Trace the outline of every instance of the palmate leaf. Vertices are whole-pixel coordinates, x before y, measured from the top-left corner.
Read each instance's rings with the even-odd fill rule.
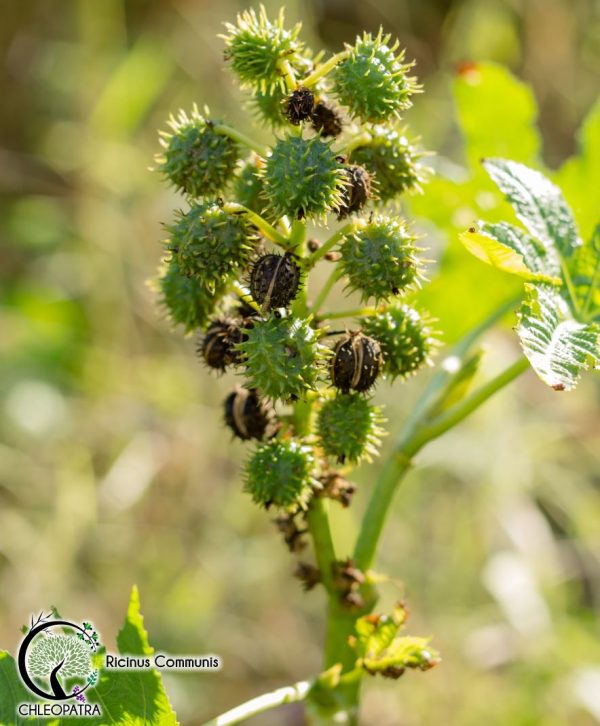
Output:
[[[572,213],[559,189],[542,174],[522,164],[508,160],[498,158],[483,160],[483,166],[500,190],[504,192],[520,220],[534,237],[541,242],[546,250],[556,249],[561,256],[569,258],[577,248],[582,245]]]
[[[507,223],[491,224],[482,222],[461,235],[461,241],[470,252],[490,265],[520,277],[527,282],[527,296],[519,311],[519,323],[516,329],[526,356],[539,377],[555,390],[569,390],[575,387],[583,368],[597,368],[600,357],[599,329],[595,321],[600,295],[600,232],[586,245],[582,244],[572,213],[560,190],[540,173],[516,162],[500,159],[489,159],[483,162],[486,170],[509,201],[528,232]]]
[[[476,226],[461,234],[460,238],[464,246],[475,256],[496,268],[518,276],[525,280],[561,285],[560,273],[561,275],[560,263],[553,248],[546,250],[541,243],[514,225],[503,222],[492,224],[479,221]]]
[[[600,362],[600,327],[594,322],[587,323],[579,322],[574,318],[568,305],[561,295],[553,288],[543,285],[529,285],[527,291],[527,296],[519,312],[519,322],[516,329],[526,356],[541,379],[555,390],[570,390],[574,388],[583,369],[597,367]]]

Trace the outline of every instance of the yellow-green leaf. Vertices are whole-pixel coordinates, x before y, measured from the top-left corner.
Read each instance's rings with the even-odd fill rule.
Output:
[[[506,223],[491,224],[481,222],[460,235],[461,242],[476,257],[486,263],[505,272],[516,275],[527,281],[545,282],[549,284],[560,285],[560,266],[534,239],[517,228]]]

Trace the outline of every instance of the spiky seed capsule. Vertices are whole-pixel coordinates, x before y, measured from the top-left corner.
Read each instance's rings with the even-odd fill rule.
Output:
[[[337,395],[337,396],[324,402],[318,414],[317,428],[320,444],[326,454],[335,458],[341,463],[347,462],[356,463],[364,459],[370,461],[373,456],[377,455],[383,431],[380,426],[383,421],[380,408],[372,405],[362,396],[357,394]]]
[[[211,291],[224,282],[238,269],[245,266],[249,260],[257,241],[256,231],[243,215],[227,213],[217,202],[216,203],[193,204],[187,213],[179,212],[176,222],[168,228],[170,235],[169,247],[173,252],[183,274],[196,277],[207,289]]]
[[[255,93],[250,101],[250,107],[254,114],[261,121],[274,129],[279,129],[287,127],[289,122],[285,114],[285,109],[288,96],[287,88],[278,86],[266,92],[258,91]],[[297,56],[290,61],[290,65],[297,77],[302,77],[312,71],[313,65],[311,58],[303,56]]]
[[[202,338],[197,351],[202,357],[208,366],[219,371],[225,371],[227,367],[237,364],[240,360],[240,355],[236,345],[242,342],[244,334],[239,322],[232,318],[223,317],[213,321]]]
[[[358,211],[362,210],[371,196],[371,179],[369,174],[363,167],[356,165],[346,166],[344,171],[347,182],[347,185],[342,192],[343,202],[338,211],[338,219],[343,219]]]
[[[232,177],[240,154],[238,145],[228,137],[217,133],[214,129],[217,122],[213,122],[204,117],[195,105],[189,117],[182,109],[177,118],[171,117],[169,124],[172,133],[161,133],[161,142],[165,152],[156,156],[159,171],[179,190],[193,197],[207,196],[214,197],[222,191]]]
[[[314,491],[319,485],[313,476],[314,460],[311,449],[293,440],[284,441],[273,440],[259,446],[247,462],[245,473],[245,491],[250,493],[255,502],[267,508],[273,505],[294,513],[299,509],[306,509]]]
[[[299,23],[289,30],[284,28],[284,14],[282,9],[274,22],[267,17],[265,10],[262,6],[258,14],[252,9],[238,15],[236,25],[226,22],[227,35],[222,36],[227,46],[224,57],[231,62],[232,68],[240,80],[242,87],[251,87],[264,93],[278,87],[284,88],[284,82],[280,67],[281,62],[286,60],[293,64],[296,58],[302,51],[303,43],[297,39],[301,27]]]
[[[160,303],[166,310],[173,323],[183,325],[187,333],[205,325],[209,317],[214,311],[223,290],[219,285],[212,294],[196,279],[182,274],[177,259],[171,258],[164,261],[157,284],[160,294]]]
[[[331,137],[336,137],[342,132],[343,128],[342,119],[340,114],[334,107],[320,99],[315,106],[311,118],[311,122],[314,130],[321,135],[322,138]]]
[[[348,288],[361,291],[363,301],[374,297],[376,301],[385,300],[409,288],[420,280],[422,266],[417,256],[416,237],[410,233],[404,221],[397,217],[375,216],[367,222],[356,225],[355,230],[346,236],[341,246],[343,272],[348,276]]]
[[[386,203],[406,191],[420,191],[420,184],[427,180],[427,169],[418,161],[424,154],[411,144],[402,132],[383,126],[375,126],[370,130],[371,140],[366,144],[359,146],[350,153],[350,161],[363,166],[376,177],[378,197],[381,203]]]
[[[319,376],[319,370],[322,362],[329,354],[328,349],[318,343],[318,333],[310,326],[310,321],[297,318],[280,318],[272,315],[264,320],[258,320],[247,330],[246,338],[239,346],[244,362],[249,386],[260,390],[267,398],[289,400],[304,397],[308,390],[314,389]]]
[[[233,431],[234,435],[243,440],[255,439],[260,440],[271,438],[276,432],[277,428],[276,416],[273,407],[267,402],[260,398],[257,391],[253,389],[249,390],[238,387],[227,396],[224,403],[224,417],[226,425]]]
[[[287,307],[296,296],[300,285],[300,268],[290,253],[282,255],[271,253],[258,258],[252,267],[250,279],[250,290],[253,298],[261,307],[265,311]]]
[[[406,305],[395,305],[387,308],[385,312],[366,318],[363,322],[363,327],[366,333],[374,338],[381,344],[384,360],[384,371],[393,379],[399,377],[404,378],[417,372],[417,370],[430,361],[430,355],[437,343],[432,327],[432,322],[427,314],[423,314]]]
[[[371,388],[377,379],[382,363],[380,344],[377,341],[358,332],[352,332],[340,339],[335,346],[330,372],[333,386],[345,393],[351,391],[364,392]]]
[[[418,88],[413,79],[406,75],[412,64],[403,64],[404,52],[396,53],[399,45],[397,41],[390,46],[390,35],[383,35],[381,28],[376,38],[367,32],[357,38],[354,46],[346,46],[349,53],[348,57],[338,65],[333,74],[334,90],[340,102],[347,107],[352,115],[360,117],[364,121],[379,123],[385,121],[411,105],[410,97]]]
[[[301,86],[293,91],[286,100],[285,107],[285,114],[288,120],[294,125],[298,125],[310,118],[314,108],[315,100],[313,92],[308,88]]]
[[[343,170],[343,166],[332,150],[329,143],[324,142],[318,137],[306,139],[294,135],[285,137],[277,141],[261,172],[264,179],[265,193],[272,211],[277,217],[287,215],[292,218],[299,219],[306,217],[322,217],[331,210],[340,206],[341,194],[345,184]]]

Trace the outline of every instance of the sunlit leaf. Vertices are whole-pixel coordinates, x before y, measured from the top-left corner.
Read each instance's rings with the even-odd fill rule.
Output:
[[[598,223],[590,240],[577,250],[573,257],[570,268],[571,276],[582,309],[585,314],[595,318],[600,317],[600,223]]]
[[[540,241],[548,252],[554,249],[561,255],[567,258],[583,243],[579,237],[573,216],[560,190],[541,173],[511,160],[493,158],[484,160],[483,166],[511,204],[520,220],[534,237]]]
[[[580,322],[575,319],[568,304],[556,290],[544,285],[527,285],[528,295],[519,312],[519,322],[516,329],[526,356],[539,377],[547,384],[556,390],[570,390],[574,388],[583,370],[598,366],[600,358],[600,329],[597,324]]]
[[[465,247],[474,255],[491,266],[530,281],[537,281],[560,285],[560,266],[553,249],[547,251],[540,243],[518,228],[507,223],[490,224],[485,222],[478,222],[476,226],[461,234],[460,238]]]
[[[476,171],[482,156],[507,156],[526,163],[532,163],[537,159],[541,145],[540,136],[536,126],[537,108],[535,98],[530,88],[519,80],[504,67],[490,63],[471,63],[461,66],[455,80],[453,89],[460,129],[465,139],[466,152],[472,168]]]
[[[598,221],[598,215],[600,208],[600,97],[590,110],[577,134],[578,148],[577,154],[566,161],[554,178],[574,211],[583,238],[587,239],[592,235],[594,227]]]

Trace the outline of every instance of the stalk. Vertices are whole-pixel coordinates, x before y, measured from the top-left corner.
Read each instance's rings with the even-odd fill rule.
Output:
[[[311,685],[310,681],[301,681],[293,685],[281,688],[254,698],[228,711],[205,723],[204,726],[232,726],[279,706],[304,700],[308,693]]]
[[[238,213],[243,214],[269,239],[280,246],[287,251],[290,246],[290,239],[285,236],[259,215],[241,204],[231,202],[224,204],[223,209],[226,211],[234,214]]]
[[[303,79],[300,85],[307,87],[310,87],[314,85],[322,78],[334,69],[337,65],[348,57],[348,51],[343,51],[332,56],[329,60],[322,64],[310,74]]]

